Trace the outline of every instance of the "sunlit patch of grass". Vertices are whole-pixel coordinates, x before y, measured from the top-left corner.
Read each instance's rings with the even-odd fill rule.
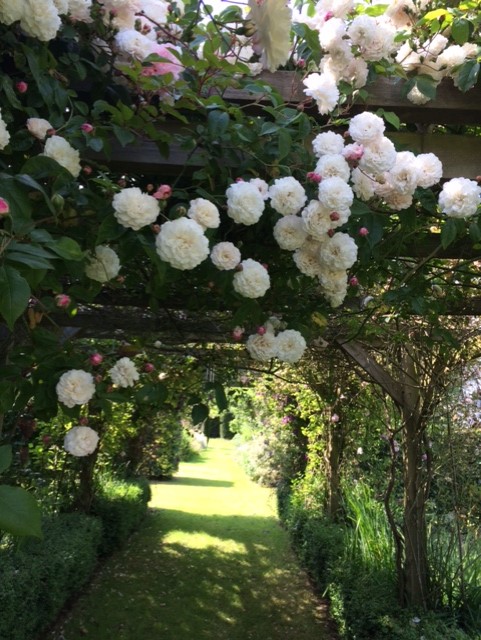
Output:
[[[79,640],[86,637],[95,640],[310,640],[324,640],[323,615],[303,573],[299,570],[290,550],[286,534],[275,517],[275,501],[271,491],[253,484],[232,460],[230,443],[213,441],[201,460],[182,464],[180,473],[173,481],[154,483],[150,514],[144,527],[132,537],[126,548],[110,559],[89,590],[79,601],[62,625],[65,640]]]

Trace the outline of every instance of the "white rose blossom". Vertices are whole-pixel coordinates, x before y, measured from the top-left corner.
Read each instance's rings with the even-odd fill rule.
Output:
[[[116,362],[116,363],[108,372],[114,384],[119,387],[125,388],[134,386],[135,382],[139,379],[140,375],[131,359],[127,357],[123,357]]]
[[[10,140],[10,135],[7,128],[6,124],[2,118],[1,115],[1,111],[0,114],[0,150],[3,150],[8,144]]]
[[[322,115],[330,113],[337,105],[340,95],[339,91],[333,78],[327,74],[311,73],[303,81],[305,86],[304,93],[315,100],[320,113]]]
[[[277,221],[274,227],[273,232],[274,237],[281,249],[292,251],[296,250],[304,243],[307,238],[307,233],[303,221],[300,217],[293,215],[289,215],[281,218]]]
[[[423,188],[428,188],[433,186],[439,182],[443,175],[443,167],[441,162],[435,154],[431,153],[424,153],[416,156],[415,161],[417,168],[417,185]]]
[[[248,0],[249,12],[247,17],[255,26],[256,30],[253,40],[253,46],[255,53],[260,54],[263,67],[273,72],[280,66],[287,62],[290,51],[290,33],[292,17],[292,11],[284,0]]]
[[[91,14],[92,4],[92,0],[68,0],[68,12],[70,19],[74,21],[79,22],[89,23],[93,21]]]
[[[46,140],[44,151],[44,155],[53,159],[70,172],[75,178],[78,177],[81,171],[80,158],[79,152],[70,145],[67,140],[59,136],[55,135]]]
[[[290,176],[276,179],[269,189],[268,193],[271,205],[276,211],[282,215],[296,215],[304,205],[307,199],[305,191],[302,185],[294,178]]]
[[[219,270],[232,270],[241,262],[241,254],[238,248],[232,242],[221,242],[215,245],[214,245],[211,251],[210,256],[212,262]]]
[[[215,204],[211,203],[210,201],[203,198],[198,198],[190,201],[189,208],[187,212],[188,217],[196,221],[199,225],[205,229],[210,228],[218,228],[220,224],[220,216],[219,211]]]
[[[301,359],[305,351],[307,345],[305,340],[301,333],[296,330],[290,329],[286,329],[286,330],[279,332],[276,338],[277,356],[281,361],[289,363],[296,363]]]
[[[257,334],[253,334],[249,336],[246,342],[246,348],[252,358],[257,361],[266,362],[277,356],[277,339],[273,332],[267,331],[263,335]]]
[[[395,147],[392,141],[386,137],[382,136],[365,145],[363,154],[359,161],[359,168],[366,173],[374,175],[379,175],[393,168],[396,162],[397,154]]]
[[[53,131],[53,127],[48,120],[41,118],[35,118],[33,117],[28,119],[26,123],[29,133],[40,140],[44,140],[49,130]]]
[[[85,274],[91,279],[103,283],[115,278],[118,274],[120,269],[120,262],[116,253],[110,248],[104,245],[99,245],[95,247],[94,254],[90,256],[89,261],[85,268]]]
[[[352,169],[351,178],[352,188],[357,197],[363,201],[367,201],[375,195],[375,189],[376,183],[373,177],[368,175],[363,171],[358,168]]]
[[[18,0],[13,2],[10,0],[0,0],[0,22],[6,25],[10,25],[20,20],[22,17],[24,11],[25,1],[23,0]]]
[[[75,406],[84,404],[90,401],[95,392],[95,388],[93,376],[88,372],[78,369],[73,369],[62,374],[56,386],[56,391],[59,402],[70,408]]]
[[[349,185],[339,177],[331,177],[324,180],[319,184],[318,199],[322,205],[324,207],[332,212],[348,209],[351,207],[354,197],[353,191]]]
[[[61,21],[56,6],[52,0],[23,0],[23,11],[20,20],[20,26],[27,34],[44,42],[50,41],[55,38],[61,25]]]
[[[349,165],[342,154],[324,154],[318,161],[315,168],[315,173],[319,174],[324,180],[325,178],[338,177],[347,183],[350,177],[351,171]]]
[[[262,297],[270,287],[270,280],[269,275],[265,267],[258,262],[249,258],[240,263],[241,270],[237,271],[234,275],[233,282],[233,286],[236,292],[245,297],[250,298],[255,298]]]
[[[306,232],[313,238],[320,241],[324,240],[328,231],[331,229],[332,222],[330,218],[331,210],[325,207],[317,200],[311,200],[307,206],[303,210],[301,214]]]
[[[265,204],[264,199],[256,185],[249,182],[240,181],[230,185],[226,191],[227,199],[227,215],[233,219],[237,224],[251,225],[257,223],[261,217],[264,210]]]
[[[460,178],[454,178],[445,183],[439,195],[439,209],[449,217],[458,218],[466,218],[476,214],[480,204],[481,192],[481,187],[474,181],[462,177]]]
[[[359,144],[368,145],[382,137],[385,129],[384,121],[378,116],[370,112],[365,111],[355,116],[351,119],[348,131],[352,139]]]
[[[269,187],[268,183],[264,180],[260,178],[253,178],[249,180],[249,183],[257,188],[263,199],[263,200],[267,200],[269,196]]]
[[[209,256],[209,243],[202,227],[194,220],[184,217],[162,223],[160,232],[156,237],[156,250],[160,258],[168,263],[173,267],[180,270],[187,270],[194,269]]]
[[[344,139],[341,135],[331,131],[327,131],[319,134],[315,137],[312,143],[314,154],[319,158],[325,155],[339,154],[343,152],[344,146]]]
[[[304,244],[299,249],[294,252],[293,257],[295,263],[300,272],[309,277],[318,277],[321,272],[321,267],[319,259],[320,253],[323,243],[309,237]]]
[[[347,280],[347,274],[345,269],[336,269],[332,270],[328,268],[323,268],[319,277],[322,293],[330,303],[331,307],[335,308],[341,305],[347,294],[348,281]]]
[[[351,268],[357,259],[357,246],[353,239],[346,233],[339,232],[329,237],[323,243],[320,251],[319,260],[322,267],[329,270],[339,270]]]
[[[147,225],[155,222],[159,214],[159,207],[158,202],[154,197],[142,192],[139,187],[128,187],[114,195],[112,202],[115,217],[119,223],[123,226],[134,230],[138,230]]]
[[[63,447],[68,453],[76,457],[82,457],[87,456],[93,453],[97,447],[99,439],[97,432],[87,426],[77,426],[71,428],[64,437]]]

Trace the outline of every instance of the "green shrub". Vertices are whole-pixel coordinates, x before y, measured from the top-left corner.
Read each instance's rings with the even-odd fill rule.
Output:
[[[180,461],[187,462],[194,461],[200,457],[200,446],[198,442],[192,437],[186,429],[183,429],[182,432],[180,448]]]
[[[44,538],[40,540],[30,539],[24,542],[16,549],[12,547],[0,550],[0,600],[1,604],[0,627],[0,639],[5,640],[30,640],[52,623],[68,599],[80,590],[89,578],[96,564],[102,526],[99,519],[81,514],[63,514],[45,521],[43,526]]]
[[[101,518],[103,525],[103,534],[100,549],[101,554],[107,554],[122,546],[132,532],[137,528],[147,512],[147,505],[151,496],[149,482],[142,478],[134,480],[123,480],[103,477],[99,481],[97,490],[92,505],[92,513]]]

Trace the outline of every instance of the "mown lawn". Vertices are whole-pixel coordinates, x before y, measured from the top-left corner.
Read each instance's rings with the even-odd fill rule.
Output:
[[[305,575],[299,569],[289,548],[288,541],[275,516],[275,501],[272,492],[249,481],[233,460],[231,443],[223,441],[212,441],[199,462],[182,464],[180,471],[172,481],[154,483],[150,513],[144,527],[132,537],[127,546],[108,560],[89,588],[49,638],[72,640],[87,638],[99,640],[326,640],[330,638],[324,605],[313,595]]]

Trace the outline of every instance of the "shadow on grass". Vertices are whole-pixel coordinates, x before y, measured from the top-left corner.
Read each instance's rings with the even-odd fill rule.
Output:
[[[113,611],[124,611],[121,621],[111,622],[109,627],[91,634],[97,640],[105,640],[120,625],[126,634],[118,637],[133,640],[225,640],[320,640],[328,637],[325,607],[311,596],[305,579],[286,557],[284,533],[275,518],[240,516],[199,515],[175,510],[153,509],[148,524],[129,551],[136,571],[131,574],[124,557],[122,574],[129,577],[115,584],[123,599],[111,605]],[[159,528],[164,540],[159,548]],[[101,614],[105,623],[105,605]],[[141,610],[142,616],[133,615]]]
[[[157,482],[152,482],[151,484],[187,485],[191,486],[208,487],[232,487],[235,483],[228,481],[224,481],[211,479],[207,479],[192,477],[183,476],[179,477],[174,477],[166,482],[161,481]]]

